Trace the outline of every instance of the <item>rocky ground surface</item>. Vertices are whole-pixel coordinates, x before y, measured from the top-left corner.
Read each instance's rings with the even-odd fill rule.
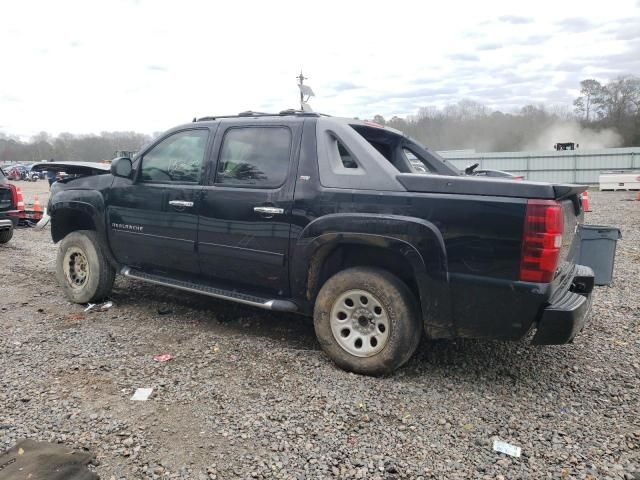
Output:
[[[21,229],[0,251],[0,451],[27,437],[89,450],[97,456],[95,469],[103,479],[166,478],[220,479],[237,478],[498,478],[623,479],[640,478],[640,206],[632,193],[592,193],[593,212],[586,215],[588,222],[620,226],[624,235],[617,248],[615,279],[610,287],[597,287],[591,321],[573,345],[543,347],[487,341],[425,342],[410,363],[389,378],[368,378],[339,371],[318,348],[310,319],[266,312],[119,278],[112,296],[113,307],[105,312],[83,313],[84,307],[67,302],[53,277],[55,250],[47,230]],[[522,447],[522,456],[516,459],[491,450],[494,438]],[[154,387],[153,395],[146,403],[129,400],[137,387]],[[154,354],[170,353],[174,358],[164,364],[153,360]]]

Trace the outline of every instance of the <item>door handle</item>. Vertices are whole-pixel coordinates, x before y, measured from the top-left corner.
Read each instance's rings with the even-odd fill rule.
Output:
[[[284,209],[282,208],[273,207],[261,206],[257,206],[253,208],[254,212],[267,215],[279,215],[284,214]]]
[[[170,201],[169,200],[169,205],[176,207],[193,207],[194,203],[190,201],[174,200]]]

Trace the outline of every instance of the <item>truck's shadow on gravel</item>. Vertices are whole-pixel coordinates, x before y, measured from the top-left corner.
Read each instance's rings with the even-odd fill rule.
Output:
[[[114,290],[113,300],[123,307],[142,306],[154,317],[170,316],[177,321],[191,322],[196,321],[203,327],[211,329],[224,329],[227,333],[267,338],[282,343],[290,348],[310,350],[321,350],[316,340],[312,319],[300,315],[274,312],[192,293],[120,279]]]
[[[330,360],[322,354],[315,336],[312,319],[299,315],[273,312],[177,290],[121,279],[116,286],[113,298],[121,308],[142,307],[154,318],[168,317],[178,322],[191,323],[195,321],[210,331],[223,330],[225,334],[266,338],[288,349],[318,351],[319,357],[330,364]],[[457,339],[453,340],[422,341],[414,357],[400,370],[392,376],[398,379],[417,380],[432,376],[448,376],[469,381],[493,381],[517,384],[519,379],[525,374],[530,381],[543,377],[547,380],[562,377],[573,362],[572,347],[535,347],[523,342]]]
[[[575,353],[570,346],[537,347],[524,342],[515,342],[491,340],[458,339],[453,340],[423,341],[415,355],[404,368],[404,377],[416,379],[434,375],[453,378],[473,383],[487,383],[494,382],[522,386],[521,379],[534,386],[539,381],[564,383],[563,379],[572,366]]]

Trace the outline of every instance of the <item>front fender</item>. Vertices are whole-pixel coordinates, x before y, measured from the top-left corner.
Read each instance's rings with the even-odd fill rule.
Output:
[[[55,234],[56,217],[62,212],[71,211],[86,213],[92,220],[99,236],[104,235],[105,231],[104,210],[104,200],[102,196],[98,191],[90,190],[63,190],[55,193],[50,200],[48,205],[52,228],[52,238]],[[54,238],[54,242],[58,242],[61,238]]]
[[[296,242],[292,266],[292,283],[295,297],[304,297],[308,289],[307,281],[309,270],[319,267],[314,259],[324,258],[327,253],[340,244],[358,244],[390,249],[406,258],[412,267],[419,293],[425,327],[428,335],[434,338],[448,337],[453,335],[446,251],[442,235],[435,225],[423,219],[397,215],[344,213],[327,215],[310,222],[300,234]]]
[[[48,213],[51,218],[51,233],[52,239],[55,243],[61,240],[69,233],[65,227],[58,224],[58,219],[62,218],[64,214],[76,215],[80,215],[84,214],[90,218],[95,229],[101,248],[114,268],[118,268],[118,263],[113,255],[107,242],[105,208],[104,198],[100,192],[93,190],[63,190],[55,193],[51,198],[48,204]]]

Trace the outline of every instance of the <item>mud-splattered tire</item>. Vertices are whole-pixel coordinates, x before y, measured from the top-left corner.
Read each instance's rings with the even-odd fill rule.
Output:
[[[11,228],[0,231],[0,244],[4,244],[9,242],[13,236],[13,228]]]
[[[317,297],[314,310],[314,324],[316,335],[324,351],[342,369],[361,374],[377,376],[390,373],[408,361],[415,351],[421,339],[422,329],[415,298],[405,283],[387,271],[368,267],[357,267],[344,270],[331,277],[322,287]]]
[[[105,298],[111,291],[115,277],[115,271],[111,266],[102,251],[95,232],[87,230],[80,230],[68,234],[60,243],[57,256],[56,267],[56,276],[67,297],[73,302],[78,303],[96,302]]]

